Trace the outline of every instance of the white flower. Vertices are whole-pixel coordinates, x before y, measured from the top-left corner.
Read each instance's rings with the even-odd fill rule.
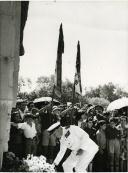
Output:
[[[28,155],[27,159],[25,160],[24,160],[27,164],[29,168],[29,171],[34,172],[55,172],[54,165],[52,165],[46,162],[46,158],[45,157],[41,155],[42,156],[38,157],[32,155]]]

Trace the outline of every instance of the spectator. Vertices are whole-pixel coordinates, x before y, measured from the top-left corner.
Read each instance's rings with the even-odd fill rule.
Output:
[[[96,140],[99,147],[99,150],[97,154],[96,153],[95,162],[95,168],[94,168],[96,172],[106,172],[107,167],[106,165],[107,157],[107,153],[106,142],[107,144],[106,139],[106,132],[105,134],[106,126],[106,122],[104,120],[100,120],[102,121],[99,121],[99,129],[96,134]]]
[[[77,122],[76,118],[77,114],[77,110],[72,107],[70,107],[61,112],[61,122],[62,126],[68,126],[72,124],[75,124],[76,126]]]
[[[87,122],[86,124],[87,120],[87,114],[85,112],[81,112],[80,119],[78,121],[78,126],[84,130],[85,129]],[[78,111],[78,113],[79,113],[79,112]]]
[[[106,134],[108,142],[108,149],[109,161],[110,171],[112,172],[116,171],[119,172],[119,166],[120,150],[120,131],[116,128],[116,124],[117,120],[114,119],[116,118],[110,118],[110,123],[106,129]]]
[[[59,121],[61,120],[61,108],[60,108],[56,106],[54,107],[53,108],[52,113],[55,118],[56,116],[56,120]]]
[[[87,120],[87,124],[84,129],[84,131],[88,133],[90,138],[94,141],[96,141],[96,130],[97,129],[93,128],[93,119],[92,118],[88,118]]]
[[[28,110],[27,105],[27,101],[25,101],[21,102],[20,103],[18,102],[16,106],[19,110],[22,121],[23,120],[25,115]]]
[[[91,118],[95,115],[95,108],[94,110],[95,106],[93,105],[89,107],[88,106],[87,111],[88,117],[92,117]]]
[[[47,161],[51,163],[53,161],[54,155],[54,151],[56,144],[56,139],[53,135],[49,135],[48,130],[47,132],[48,127],[55,123],[56,121],[57,123],[57,119],[56,115],[51,113],[51,105],[47,105],[46,107],[41,109],[39,113],[40,117],[41,117],[42,131],[42,146],[43,152],[42,152],[44,156],[49,160]]]
[[[126,172],[127,170],[127,130],[126,126],[127,122],[127,117],[125,116],[121,116],[120,120],[122,121],[120,123],[117,127],[119,131],[120,129],[121,134],[120,149],[120,164],[121,172]]]
[[[39,115],[39,110],[37,108],[33,108],[32,107],[31,112],[33,116],[33,118],[35,125],[37,133],[37,155],[41,155],[41,128],[42,130],[41,122],[41,117]]]
[[[9,147],[9,151],[13,152],[15,155],[21,159],[22,159],[24,155],[22,154],[24,154],[23,151],[23,145],[24,139],[23,134],[23,130],[19,129],[15,128],[17,127],[11,126],[10,133]],[[20,118],[20,114],[18,110],[19,109],[14,108],[16,109],[13,109],[11,116],[11,122],[13,122],[17,124],[17,123],[21,123],[22,121],[21,116]]]
[[[37,133],[35,125],[32,114],[28,113],[27,113],[24,118],[24,123],[19,123],[17,124],[12,122],[11,124],[15,127],[19,128],[17,129],[22,129],[24,133],[25,139],[25,157],[29,154],[37,155],[36,154],[36,148],[37,150],[36,144],[37,140],[36,135]]]
[[[33,102],[31,102],[33,101],[29,102],[27,106],[29,111],[31,112],[32,109],[36,107],[35,106]]]
[[[91,117],[87,119],[87,124],[83,130],[87,133],[88,133],[89,137],[94,141],[96,142],[96,131],[93,127],[93,120]],[[92,172],[93,163],[93,159],[92,162],[89,164],[88,169],[89,172]]]

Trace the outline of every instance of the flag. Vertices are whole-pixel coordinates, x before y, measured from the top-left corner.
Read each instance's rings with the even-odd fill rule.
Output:
[[[74,90],[75,94],[82,95],[82,91],[81,80],[81,66],[80,51],[80,45],[79,40],[77,46],[77,50],[76,65],[75,77],[74,82]]]
[[[62,24],[60,25],[59,34],[58,44],[57,55],[56,65],[55,72],[55,83],[54,90],[55,94],[59,97],[61,97],[61,91],[62,77],[62,55],[64,52],[64,42],[63,31]]]

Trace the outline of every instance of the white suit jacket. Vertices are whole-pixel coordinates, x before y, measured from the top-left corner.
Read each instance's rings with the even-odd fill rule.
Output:
[[[63,157],[67,149],[68,148],[73,151],[78,151],[80,149],[84,150],[89,152],[90,151],[95,148],[98,148],[98,146],[90,139],[88,134],[83,130],[79,127],[74,125],[70,125],[72,126],[69,126],[69,128],[63,128],[63,134],[60,141],[60,150],[57,156],[54,161],[54,162],[57,166]]]

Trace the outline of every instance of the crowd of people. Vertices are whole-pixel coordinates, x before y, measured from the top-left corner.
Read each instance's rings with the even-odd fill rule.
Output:
[[[32,154],[37,156],[44,155],[49,163],[52,163],[56,156],[59,151],[59,141],[54,135],[50,135],[47,130],[51,125],[57,122],[60,122],[62,126],[66,127],[67,126],[74,125],[78,126],[84,130],[95,143],[99,146],[99,150],[95,156],[93,160],[88,167],[89,172],[95,171],[93,172],[123,172],[127,171],[127,137],[128,129],[126,112],[105,112],[104,108],[98,105],[96,106],[88,104],[81,108],[77,106],[67,106],[63,105],[55,106],[49,104],[39,109],[35,106],[33,102],[28,103],[24,100],[23,102],[17,103],[16,107],[12,109],[11,118],[11,124],[9,146],[9,151],[13,152],[18,157],[21,159],[25,157],[29,154]]]

